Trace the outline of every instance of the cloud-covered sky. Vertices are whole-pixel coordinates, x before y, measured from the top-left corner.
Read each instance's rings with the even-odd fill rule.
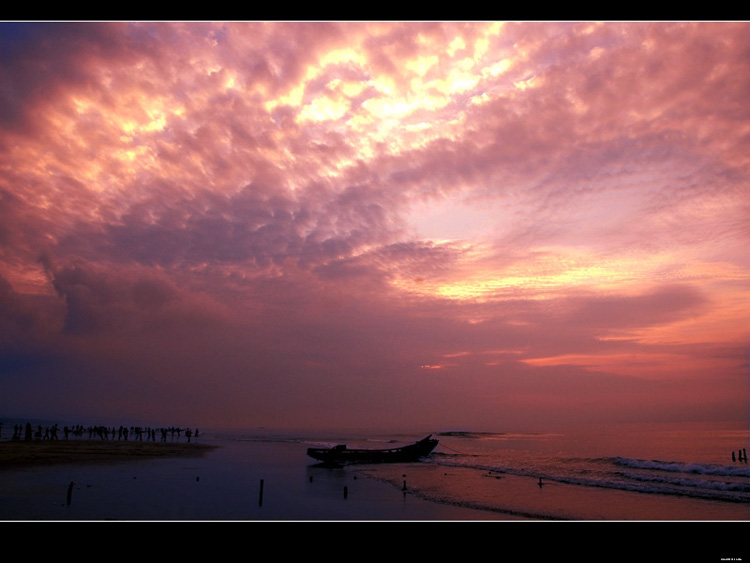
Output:
[[[207,426],[501,430],[577,422],[676,420],[747,420],[750,299],[750,29],[747,23],[441,22],[116,22],[108,23],[0,23],[0,416],[100,417]]]

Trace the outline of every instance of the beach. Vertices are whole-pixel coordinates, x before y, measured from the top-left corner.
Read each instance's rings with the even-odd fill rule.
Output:
[[[382,481],[367,478],[350,470],[317,467],[305,454],[305,448],[296,443],[258,440],[241,441],[206,436],[200,443],[172,442],[71,440],[67,441],[0,441],[0,519],[7,521],[265,521],[479,520],[498,519],[498,515],[466,508],[437,504],[406,493]]]
[[[509,475],[463,467],[446,467],[421,464],[411,464],[400,467],[379,466],[362,469],[364,473],[398,487],[401,482],[412,488],[412,493],[436,503],[470,506],[493,515],[498,519],[513,518],[542,521],[747,521],[750,516],[750,506],[736,503],[724,504],[706,500],[688,500],[677,496],[641,494],[605,488],[583,487],[549,480],[540,482],[539,477]]]
[[[140,459],[172,457],[196,457],[215,447],[207,444],[146,442],[128,441],[65,440],[47,441],[40,440],[32,441],[18,441],[0,441],[0,470],[75,464],[80,465],[122,461],[136,461]]]
[[[418,462],[327,467],[306,456],[307,448],[347,443],[356,447],[381,448],[408,443],[424,436],[417,434],[392,437],[371,434],[252,431],[205,432],[189,444],[184,436],[163,441],[130,441],[89,439],[0,441],[0,519],[30,521],[64,520],[151,521],[389,521],[632,522],[747,522],[750,518],[750,470],[745,463],[724,462],[729,445],[746,442],[746,431],[722,428],[662,428],[657,432],[651,427],[613,434],[600,427],[595,434],[529,433],[525,434],[448,432],[436,435],[441,442],[431,456]]]

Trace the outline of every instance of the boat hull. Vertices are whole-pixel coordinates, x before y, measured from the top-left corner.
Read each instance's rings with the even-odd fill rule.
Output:
[[[382,463],[400,463],[417,461],[431,453],[438,444],[438,440],[428,436],[418,442],[404,447],[388,449],[350,449],[345,446],[336,446],[332,448],[308,448],[307,455],[323,463],[336,465]]]

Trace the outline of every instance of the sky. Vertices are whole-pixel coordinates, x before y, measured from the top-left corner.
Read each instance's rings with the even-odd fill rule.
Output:
[[[502,431],[617,422],[748,421],[750,325],[750,24],[743,22],[131,22],[2,22],[0,38],[0,416],[132,421],[208,427]]]

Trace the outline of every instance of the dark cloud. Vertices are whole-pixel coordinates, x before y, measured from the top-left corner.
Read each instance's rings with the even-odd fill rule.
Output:
[[[569,418],[716,416],[722,404],[737,413],[738,351],[742,347],[747,237],[745,99],[747,68],[745,24],[363,22],[121,23],[1,24],[5,47],[0,55],[0,269],[0,362],[5,412],[132,413],[142,417],[183,416],[218,424],[379,425],[497,425]],[[699,376],[707,365],[721,385]],[[675,379],[675,361],[689,378]]]
[[[711,303],[700,290],[687,284],[681,285],[672,284],[661,286],[649,293],[635,296],[590,296],[573,300],[578,303],[565,320],[565,324],[585,327],[596,330],[605,329],[624,329],[664,324],[693,316]]]

